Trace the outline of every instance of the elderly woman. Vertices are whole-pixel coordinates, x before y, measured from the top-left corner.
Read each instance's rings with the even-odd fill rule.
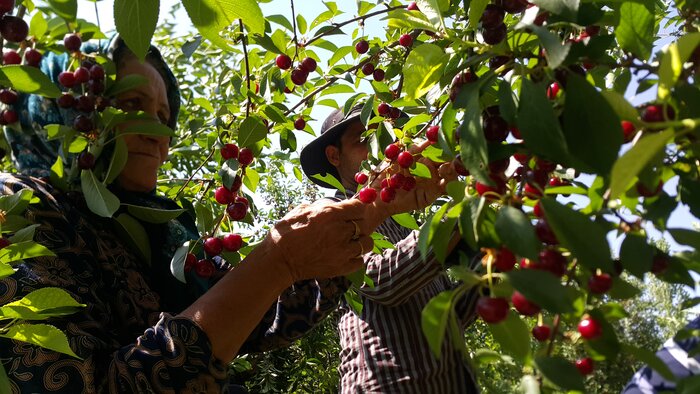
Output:
[[[14,392],[222,392],[227,387],[227,364],[241,351],[265,350],[286,345],[310,329],[335,307],[342,291],[335,282],[310,278],[328,278],[353,272],[363,265],[359,254],[372,248],[372,240],[365,235],[356,236],[358,225],[366,234],[389,213],[354,199],[328,206],[301,206],[278,222],[260,245],[234,269],[220,262],[221,275],[204,294],[196,288],[196,281],[180,282],[170,273],[169,264],[176,247],[189,239],[198,239],[193,221],[186,214],[165,224],[142,223],[151,239],[150,264],[146,264],[113,227],[115,221],[92,214],[81,193],[63,192],[45,180],[25,174],[44,175],[57,156],[58,147],[41,136],[42,125],[69,121],[70,115],[57,107],[54,101],[32,96],[21,99],[22,134],[7,128],[6,133],[20,175],[3,174],[0,178],[0,193],[7,195],[29,187],[41,203],[30,205],[25,216],[37,225],[35,240],[55,252],[56,256],[28,259],[16,267],[15,275],[0,280],[0,305],[18,299],[35,289],[52,286],[67,290],[78,302],[88,305],[78,313],[48,321],[65,332],[76,358],[32,345],[0,338],[0,359]],[[150,83],[119,94],[114,103],[124,111],[141,111],[174,128],[178,112],[179,94],[173,75],[153,46],[145,63],[140,63],[119,38],[110,45],[109,53],[117,66],[117,80],[133,74],[145,76]],[[168,156],[169,137],[142,135],[124,136],[128,149],[128,161],[111,189],[122,202],[166,209],[178,208],[174,202],[154,195],[158,169]],[[45,58],[44,71],[55,80],[66,60],[50,55]]]

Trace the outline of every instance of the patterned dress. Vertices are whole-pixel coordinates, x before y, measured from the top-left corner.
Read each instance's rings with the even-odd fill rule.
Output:
[[[169,263],[176,246],[188,239],[197,239],[194,221],[187,214],[162,225],[141,222],[151,238],[151,264],[137,256],[115,229],[115,220],[95,216],[86,208],[82,195],[62,193],[40,179],[5,174],[0,176],[0,194],[9,195],[29,187],[41,201],[28,207],[25,217],[40,226],[36,229],[35,241],[51,249],[57,256],[28,259],[16,266],[16,273],[0,281],[0,305],[20,298],[36,289],[53,286],[67,290],[78,302],[88,305],[76,314],[46,321],[66,332],[71,348],[80,359],[17,341],[0,338],[0,360],[9,378],[12,391],[26,393],[51,392],[76,393],[109,392],[223,392],[227,390],[229,378],[227,365],[213,357],[210,343],[205,333],[190,320],[178,317],[177,313],[190,304],[229,269],[228,264],[219,259],[216,274],[207,280],[188,277],[187,284],[178,281],[170,272]],[[308,331],[335,308],[343,292],[342,281],[320,281],[310,280],[297,283],[279,297],[243,346],[241,352],[264,351],[287,345]],[[130,195],[120,192],[121,201],[166,209],[176,208],[175,202],[149,195]]]

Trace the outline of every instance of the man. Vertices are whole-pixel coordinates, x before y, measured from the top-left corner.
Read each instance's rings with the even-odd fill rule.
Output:
[[[470,393],[477,392],[474,378],[466,362],[450,340],[445,341],[440,359],[435,358],[421,329],[421,313],[426,304],[438,294],[455,286],[446,276],[442,266],[432,253],[423,261],[418,248],[418,231],[410,231],[388,218],[376,229],[395,245],[395,249],[387,249],[381,254],[368,253],[364,255],[366,273],[374,283],[374,287],[363,285],[358,291],[363,303],[362,312],[356,313],[343,303],[339,325],[341,349],[341,361],[339,369],[341,374],[340,393],[371,392],[432,393]],[[341,110],[334,111],[324,122],[319,136],[302,150],[300,157],[303,170],[312,181],[322,187],[333,188],[328,184],[312,176],[330,174],[337,178],[352,196],[357,187],[354,177],[368,153],[367,144],[360,139],[365,129],[360,120],[361,106],[356,106],[345,116]],[[398,191],[395,200],[387,204],[387,208],[406,211],[409,206],[408,199],[423,198],[426,206],[440,195],[433,191],[440,180],[435,174],[432,180],[418,179],[416,190],[411,192]],[[478,295],[473,290],[459,302],[464,326],[474,319],[474,303]],[[435,173],[436,164],[423,159]],[[460,237],[455,236],[449,247],[454,247]],[[336,197],[345,198],[339,191]]]

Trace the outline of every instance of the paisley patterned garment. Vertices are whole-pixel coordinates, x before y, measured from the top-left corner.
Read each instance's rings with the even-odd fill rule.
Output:
[[[138,257],[117,234],[114,220],[98,217],[90,212],[80,194],[63,194],[38,178],[0,174],[0,194],[9,195],[25,188],[32,189],[41,203],[29,205],[25,217],[38,225],[34,240],[54,251],[57,256],[29,259],[16,266],[16,274],[0,280],[0,305],[20,298],[36,289],[53,286],[66,290],[79,302],[88,306],[76,314],[47,321],[66,333],[72,349],[81,359],[44,349],[22,342],[0,338],[0,360],[9,378],[13,392],[31,393],[42,392],[86,393],[97,392],[198,392],[225,392],[229,378],[227,365],[213,357],[210,343],[205,333],[190,320],[177,317],[177,313],[191,303],[229,269],[228,264],[219,259],[216,274],[209,280],[195,279],[192,271],[187,284],[176,281],[168,266],[173,250],[169,245],[197,236],[194,222],[186,213],[168,223],[159,225],[142,222],[151,239],[151,265]],[[241,352],[264,351],[287,345],[312,328],[336,307],[347,283],[338,279],[326,281],[301,281],[286,291],[270,309],[244,345]],[[174,208],[175,202],[150,196],[148,205],[168,209]],[[123,203],[130,197],[119,195]]]

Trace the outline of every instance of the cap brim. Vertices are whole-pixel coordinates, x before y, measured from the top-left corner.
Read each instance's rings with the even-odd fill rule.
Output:
[[[332,175],[342,183],[335,167],[327,159],[325,151],[326,147],[336,141],[350,123],[360,120],[360,115],[358,114],[344,119],[330,128],[325,132],[305,146],[300,153],[300,161],[302,169],[308,178],[314,183],[325,188],[336,189],[336,187],[314,177],[314,175]]]

